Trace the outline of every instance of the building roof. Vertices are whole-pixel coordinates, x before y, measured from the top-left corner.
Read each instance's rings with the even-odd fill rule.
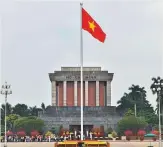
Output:
[[[49,73],[50,82],[51,81],[80,81],[80,67],[61,67],[61,70],[59,71],[54,71],[54,73]],[[101,70],[101,67],[83,67],[83,80],[86,81],[112,81],[114,73],[108,73],[108,71],[106,70]]]
[[[61,71],[80,71],[81,67],[61,67]],[[101,67],[83,67],[83,71],[101,71]]]

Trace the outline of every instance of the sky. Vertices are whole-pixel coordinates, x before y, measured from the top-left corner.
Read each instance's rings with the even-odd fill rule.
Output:
[[[1,56],[0,60],[1,70],[1,86],[6,80],[11,86],[13,94],[8,96],[8,102],[14,105],[18,103],[24,103],[30,106],[40,106],[43,101],[47,105],[51,104],[51,83],[47,74],[56,70],[60,70],[61,66],[80,66],[80,5],[79,1],[63,1],[23,0],[2,0],[0,3],[0,16],[1,20],[0,27],[0,42]],[[118,100],[123,96],[124,92],[128,92],[128,88],[133,84],[138,85],[145,88],[147,92],[147,98],[155,108],[156,102],[156,96],[154,96],[150,90],[151,80],[152,77],[163,76],[163,2],[155,0],[133,1],[120,0],[114,1],[99,1],[95,1],[83,1],[83,6],[88,13],[95,19],[107,35],[105,43],[101,43],[95,39],[87,32],[83,30],[84,66],[101,66],[103,70],[108,70],[108,72],[114,73],[112,84],[112,105],[115,106]],[[4,96],[0,95],[0,102],[4,103]]]

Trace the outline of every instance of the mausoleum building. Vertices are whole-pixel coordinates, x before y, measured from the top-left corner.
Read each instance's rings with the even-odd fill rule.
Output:
[[[43,113],[38,116],[44,120],[48,128],[62,125],[63,127],[68,129],[77,128],[80,130],[80,110],[81,94],[80,67],[61,67],[61,71],[56,71],[53,73],[49,73],[49,77],[51,82],[51,92],[52,96],[51,99],[51,103],[52,107],[50,107]],[[83,94],[84,116],[84,129],[90,129],[94,127],[99,127],[105,130],[110,127],[115,128],[117,123],[121,117],[116,113],[116,107],[111,106],[111,83],[113,79],[114,74],[109,72],[105,70],[101,70],[101,67],[83,67]]]

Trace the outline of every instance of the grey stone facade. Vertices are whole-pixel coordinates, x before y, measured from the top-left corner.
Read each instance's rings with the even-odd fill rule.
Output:
[[[80,106],[77,106],[77,81],[80,81],[80,67],[61,67],[61,71],[56,71],[53,73],[49,73],[49,77],[52,84],[52,106],[50,107],[44,112],[39,113],[39,117],[44,121],[47,128],[47,129],[51,129],[53,127],[60,127],[61,125],[65,128],[69,129],[71,125],[80,125],[81,115]],[[104,130],[106,130],[111,127],[112,129],[116,129],[117,123],[121,118],[116,112],[116,107],[112,106],[111,105],[111,82],[113,78],[113,73],[108,73],[108,71],[103,71],[102,72],[101,67],[84,67],[83,70],[83,80],[85,85],[85,89],[83,89],[85,92],[85,104],[83,112],[84,120],[83,124],[86,125],[90,125],[96,127],[104,126]],[[96,99],[95,97],[96,105],[95,107],[88,106],[88,83],[91,81],[96,81]],[[74,106],[66,106],[66,99],[67,95],[66,90],[66,85],[67,81],[73,81],[74,83]],[[56,84],[58,81],[63,83],[63,106],[58,106],[58,98],[57,100],[58,95],[56,93]],[[104,106],[100,106],[99,101],[100,103],[99,94],[99,83],[100,81],[104,81],[106,83],[104,93]]]
[[[45,124],[49,130],[50,129],[53,127],[58,127],[62,125],[64,126],[62,127],[69,129],[69,126],[72,125],[80,125],[80,107],[65,107],[67,106],[62,107],[58,107],[52,106],[47,109],[46,112],[45,112],[41,114],[40,112],[39,117],[43,120],[44,120]],[[121,118],[116,112],[115,107],[113,106],[107,106],[103,107],[84,107],[84,125],[92,125],[96,127],[104,126],[104,130],[107,130],[107,128],[111,128],[110,127],[114,129],[116,127],[117,123]]]
[[[56,71],[53,73],[49,73],[50,82],[51,81],[80,81],[80,71],[74,71],[76,72],[70,71]],[[83,71],[83,81],[112,81],[113,75],[113,73],[108,73],[108,71]]]
[[[105,106],[111,106],[111,82],[113,78],[114,73],[108,73],[108,71],[102,70],[101,71],[101,67],[83,67],[83,80],[85,85],[85,89],[84,89],[86,93],[85,94],[86,99],[85,102],[86,106],[88,106],[88,83],[92,81],[95,81],[96,83],[96,106],[99,106],[99,82],[102,81],[106,82],[106,90],[104,98],[105,100]],[[56,71],[53,73],[49,73],[49,77],[52,84],[52,106],[58,106],[57,100],[56,87],[55,83],[59,82],[63,82],[63,106],[66,106],[66,98],[67,100],[66,91],[66,83],[67,81],[71,81],[74,82],[74,98],[78,99],[77,98],[77,87],[76,82],[81,80],[80,77],[80,68],[78,67],[61,67],[61,71]],[[74,106],[76,106],[76,102],[75,100]]]

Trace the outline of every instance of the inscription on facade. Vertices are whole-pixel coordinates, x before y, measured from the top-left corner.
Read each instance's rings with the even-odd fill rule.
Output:
[[[80,75],[67,75],[69,76],[65,76],[65,80],[80,80]],[[96,76],[94,75],[84,75],[83,78],[85,80],[96,80]]]
[[[61,67],[61,71],[80,71],[80,67]],[[101,71],[101,67],[83,67],[83,71]]]

